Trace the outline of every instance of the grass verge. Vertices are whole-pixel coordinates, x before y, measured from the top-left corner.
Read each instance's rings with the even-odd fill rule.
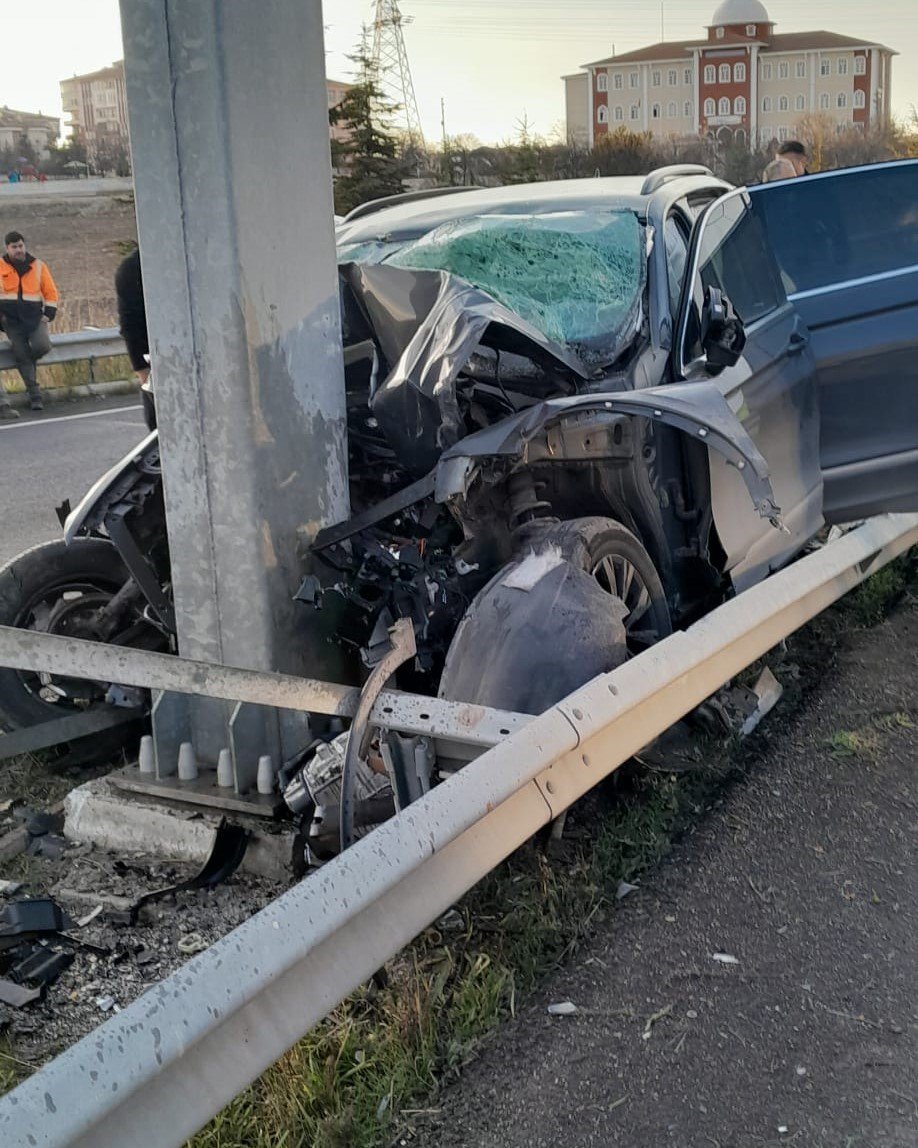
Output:
[[[428,929],[392,964],[385,988],[370,986],[350,997],[189,1142],[190,1148],[372,1148],[392,1143],[418,1106],[430,1103],[438,1088],[470,1058],[484,1039],[534,986],[575,951],[602,916],[612,910],[619,881],[631,880],[664,858],[681,832],[702,813],[730,782],[756,763],[755,740],[741,746],[703,747],[704,768],[683,774],[645,773],[625,775],[579,803],[559,853],[550,857],[539,843],[531,842],[485,879],[436,926]],[[787,686],[783,708],[785,715],[824,677],[850,635],[879,621],[906,595],[918,590],[914,553],[884,569],[831,610],[818,617],[767,659]]]

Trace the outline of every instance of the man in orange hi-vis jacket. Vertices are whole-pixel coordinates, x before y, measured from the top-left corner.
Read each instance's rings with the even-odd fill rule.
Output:
[[[49,326],[57,311],[58,293],[52,276],[46,265],[27,251],[24,237],[17,231],[9,231],[5,237],[5,253],[0,262],[0,325],[10,340],[17,368],[28,390],[31,410],[42,410],[43,406],[36,374],[36,361],[51,350]],[[0,383],[0,418],[19,417],[10,405],[7,394]]]

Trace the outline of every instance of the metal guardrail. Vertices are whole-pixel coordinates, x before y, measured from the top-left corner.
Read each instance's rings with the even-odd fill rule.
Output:
[[[7,1148],[116,1148],[135,1142],[138,1128],[148,1148],[180,1145],[355,988],[523,842],[650,741],[789,634],[918,541],[918,514],[876,518],[753,588],[609,674],[597,678],[514,733],[202,953],[0,1100],[0,1142]],[[11,655],[10,630],[0,630],[0,664],[23,665],[27,658],[18,645]],[[70,645],[67,640],[34,634],[35,649],[26,664],[35,669],[52,642]]]
[[[103,358],[126,354],[126,347],[117,328],[108,329],[90,329],[77,332],[71,332],[52,336],[52,350],[40,360],[44,365],[89,359]],[[9,342],[0,336],[0,370],[12,369],[16,366]]]

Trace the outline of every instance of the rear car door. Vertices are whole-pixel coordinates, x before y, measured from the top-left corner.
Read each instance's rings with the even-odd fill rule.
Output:
[[[910,160],[830,172],[750,188],[750,201],[776,256],[791,302],[810,331],[816,365],[820,420],[820,456],[825,488],[825,516],[831,522],[845,522],[880,512],[918,510],[918,161]]]
[[[711,507],[714,524],[724,555],[724,567],[738,590],[754,583],[795,555],[822,526],[822,483],[818,459],[818,422],[813,361],[807,330],[786,296],[779,270],[744,189],[721,196],[700,214],[693,229],[673,355],[674,376],[687,382],[709,382],[718,388],[768,464],[775,497],[785,529],[779,530],[752,513],[740,473],[724,460],[710,455]],[[727,295],[743,325],[747,341],[738,362],[719,371],[709,363],[700,339],[705,292],[713,286]]]

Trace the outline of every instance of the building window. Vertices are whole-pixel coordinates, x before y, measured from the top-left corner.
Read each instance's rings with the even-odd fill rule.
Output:
[[[823,92],[820,96],[820,108],[824,110],[829,109],[830,105],[830,98],[829,93]]]
[[[617,122],[623,121],[624,115],[624,111],[621,105],[614,108],[614,117]]]
[[[677,115],[677,106],[675,102],[671,101],[668,106],[667,113],[669,118],[675,118]]]
[[[772,98],[769,96],[764,96],[762,103],[762,108],[763,112],[772,112]]]
[[[638,105],[631,105],[630,110],[630,119],[634,121],[639,119],[640,110]]]
[[[719,83],[730,83],[731,70],[729,64],[721,64],[719,68]]]
[[[711,98],[707,98],[704,103],[704,114],[707,118],[716,114],[716,106],[715,101]]]
[[[613,86],[615,90],[620,91],[623,89],[623,77],[621,73],[616,73],[613,77]]]
[[[847,95],[844,91],[837,94],[837,107],[840,109],[845,109],[847,106]]]
[[[691,118],[692,114],[692,103],[689,101],[685,101],[684,106],[684,116],[687,118]]]
[[[838,75],[848,75],[848,59],[845,57],[840,57],[837,62]]]
[[[740,96],[735,98],[733,108],[734,115],[744,116],[746,113],[746,101],[744,97]]]
[[[787,79],[789,75],[789,62],[781,62],[779,65],[779,79]]]
[[[778,128],[778,137],[781,142],[786,141],[788,137],[788,129],[785,125]]]
[[[651,82],[653,87],[661,87],[661,72],[658,70],[654,70],[651,74]]]
[[[725,29],[722,27],[717,27],[715,34],[717,39],[723,39],[725,34]]]
[[[865,94],[863,90],[855,90],[853,98],[853,106],[857,109],[864,109],[866,105],[865,98]]]
[[[866,57],[862,56],[856,56],[854,62],[854,73],[857,75],[866,75]]]
[[[720,115],[730,115],[730,100],[726,97],[721,97],[719,101],[718,110]]]
[[[629,87],[632,89],[637,89],[639,82],[639,74],[636,70],[629,73]]]
[[[668,72],[668,84],[672,87],[677,85],[678,79],[678,74],[676,69],[670,69]]]
[[[764,63],[762,69],[762,78],[765,80],[772,80],[773,68],[771,63]]]
[[[797,78],[806,78],[806,60],[797,60],[795,69]]]
[[[601,124],[607,124],[609,118],[608,107],[605,105],[601,105],[597,110],[597,121]]]
[[[789,110],[789,100],[787,96],[781,96],[779,99],[778,109],[781,111],[785,111]]]
[[[734,82],[745,82],[746,78],[746,67],[745,63],[738,63],[734,65],[733,72],[733,76]]]
[[[820,62],[820,75],[824,77],[831,75],[831,60],[827,58],[823,58]]]
[[[685,68],[683,74],[683,80],[684,84],[689,85],[692,83],[693,77],[693,73],[691,68]]]
[[[756,36],[756,25],[751,24],[746,26],[746,34],[749,36]]]
[[[653,119],[660,119],[661,109],[659,102],[652,105],[652,110],[651,114]]]
[[[608,74],[604,72],[597,74],[597,90],[600,92],[608,92]]]
[[[712,84],[716,82],[716,68],[712,65],[706,65],[704,69],[704,80],[705,84]]]
[[[804,95],[798,94],[795,99],[795,109],[799,111],[805,110],[806,104],[806,100]]]

